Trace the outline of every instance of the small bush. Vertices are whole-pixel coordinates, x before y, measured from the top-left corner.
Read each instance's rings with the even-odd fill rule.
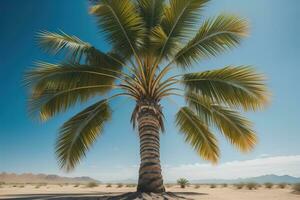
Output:
[[[97,187],[99,185],[95,182],[89,182],[86,186],[89,188]]]
[[[228,187],[228,184],[224,183],[223,182],[222,187]]]
[[[257,189],[258,185],[255,183],[247,183],[246,186],[249,190]]]
[[[122,188],[124,186],[122,185],[124,184],[120,183],[118,185],[117,183],[117,188]]]
[[[79,184],[75,184],[74,187],[79,187]]]
[[[287,184],[285,183],[279,183],[278,186],[278,188],[282,189],[286,188]]]
[[[200,188],[200,184],[196,184],[194,188],[196,189]]]
[[[300,183],[297,183],[293,185],[293,190],[296,192],[300,192]]]
[[[264,183],[265,188],[270,189],[273,187],[273,183],[267,182],[268,183]]]
[[[136,187],[136,184],[127,184],[126,187],[128,187],[133,188],[131,187]]]
[[[110,183],[106,185],[107,188],[112,187],[112,185]]]
[[[166,189],[167,188],[170,188],[174,185],[170,184],[165,184]]]
[[[236,188],[237,189],[241,189],[246,185],[243,183],[239,183],[234,185]]]
[[[179,184],[181,188],[185,188],[189,183],[189,181],[185,178],[181,178],[177,180],[177,184]]]
[[[217,187],[216,184],[212,184],[211,183],[210,188],[216,188]]]

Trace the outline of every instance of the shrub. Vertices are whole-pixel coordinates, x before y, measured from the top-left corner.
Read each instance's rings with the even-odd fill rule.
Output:
[[[119,188],[123,187],[123,184],[122,183],[118,183],[117,186],[117,188]]]
[[[75,184],[74,187],[79,187],[79,184]]]
[[[196,184],[195,186],[195,190],[196,189],[200,188],[200,184]]]
[[[297,183],[293,185],[293,190],[296,192],[300,192],[300,183]]]
[[[211,183],[210,188],[216,188],[217,187],[216,184],[212,184]]]
[[[105,186],[107,187],[111,187],[113,186],[109,183]]]
[[[287,184],[285,183],[279,183],[278,186],[278,188],[282,189],[286,188]]]
[[[273,187],[273,183],[268,182],[264,184],[265,188],[270,189]]]
[[[257,189],[258,185],[255,183],[247,183],[246,186],[249,190]]]
[[[99,185],[95,182],[89,182],[86,186],[90,188],[97,187]]]
[[[165,184],[166,189],[167,188],[170,188],[174,185],[170,184]]]
[[[133,187],[136,187],[136,184],[127,184],[126,187],[131,187],[129,188]]]
[[[246,185],[243,183],[238,183],[234,185],[237,189],[241,189]]]
[[[227,187],[229,185],[225,183],[224,184],[223,182],[222,187]]]
[[[181,178],[177,180],[177,184],[179,184],[181,188],[185,188],[189,183],[189,181],[185,178]]]

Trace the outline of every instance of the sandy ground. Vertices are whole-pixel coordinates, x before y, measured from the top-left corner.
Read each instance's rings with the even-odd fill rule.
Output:
[[[116,185],[112,185],[112,187],[106,187],[106,185],[100,185],[96,187],[89,188],[84,185],[80,185],[74,188],[75,185],[39,185],[41,186],[27,184],[25,185],[15,185],[12,184],[8,185],[1,185],[0,190],[0,199],[65,199],[105,199],[109,196],[116,195],[120,195],[124,193],[136,191],[134,187],[128,187],[124,186],[120,188]],[[178,195],[189,199],[210,200],[300,200],[300,195],[293,193],[291,188],[280,189],[275,186],[273,189],[268,189],[261,187],[255,190],[241,189],[237,189],[234,187],[229,185],[228,187],[217,186],[217,188],[211,188],[207,185],[202,185],[197,189],[192,185],[184,189],[177,186],[166,187],[168,192],[173,192]]]

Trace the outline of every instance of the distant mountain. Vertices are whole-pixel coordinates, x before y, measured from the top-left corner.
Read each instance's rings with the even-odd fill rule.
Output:
[[[287,175],[280,176],[271,174],[273,175],[266,175],[255,177],[246,178],[230,179],[229,180],[225,179],[218,179],[200,180],[192,180],[189,182],[194,183],[232,183],[251,182],[260,183],[260,184],[268,182],[275,183],[300,183],[300,177],[295,177]]]
[[[64,177],[56,175],[38,174],[27,173],[19,174],[11,173],[7,173],[3,172],[5,173],[0,173],[0,182],[11,183],[80,183],[97,182],[99,183],[100,181],[93,179],[92,178],[83,176],[84,177]]]

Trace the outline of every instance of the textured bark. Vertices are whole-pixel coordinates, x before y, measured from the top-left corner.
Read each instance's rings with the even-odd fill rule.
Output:
[[[139,111],[137,114],[137,119],[139,135],[140,143],[140,154],[141,162],[139,171],[139,175],[138,186],[137,188],[138,192],[157,193],[161,193],[165,191],[165,189],[163,185],[163,181],[161,173],[160,156],[160,145],[159,136],[160,126],[158,114],[153,106],[141,106]]]

